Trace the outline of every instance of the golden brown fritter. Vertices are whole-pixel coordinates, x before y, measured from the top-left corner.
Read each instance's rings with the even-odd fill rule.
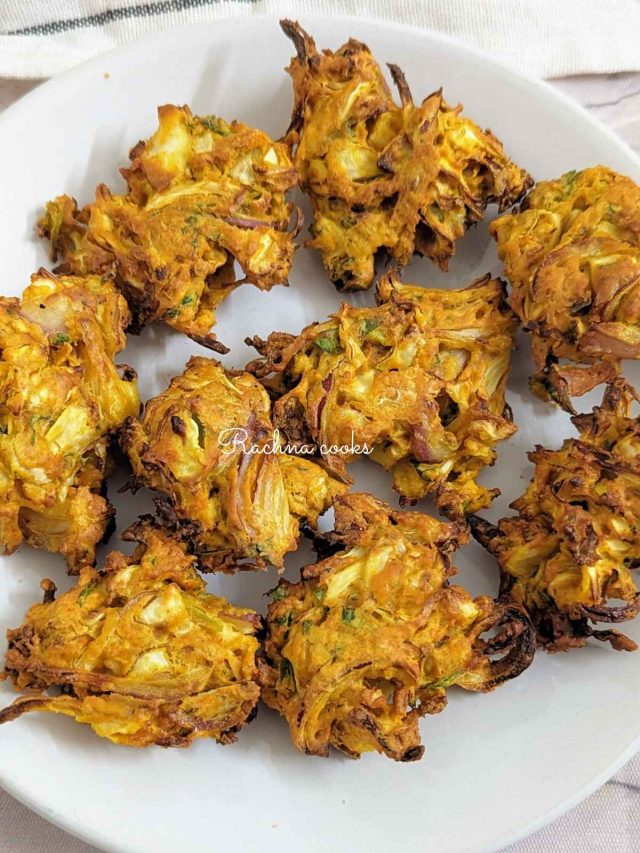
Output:
[[[252,342],[262,355],[246,368],[265,381],[278,396],[274,406],[274,422],[289,442],[313,446],[333,473],[348,481],[345,465],[358,454],[331,449],[367,444],[373,459],[393,474],[394,486],[405,502],[414,502],[432,492],[440,509],[454,518],[489,504],[496,493],[475,482],[481,470],[495,461],[495,444],[516,431],[504,395],[517,320],[507,305],[502,282],[486,277],[459,291],[437,290],[399,284],[395,276],[387,276],[378,287],[378,308],[357,308],[346,304],[328,321],[306,327],[298,337],[274,332],[265,342],[255,337]]]
[[[351,39],[337,51],[318,53],[314,41],[295,22],[282,21],[283,32],[295,43],[297,54],[287,69],[293,81],[295,99],[291,123],[285,140],[296,151],[294,160],[303,190],[310,196],[314,211],[311,246],[319,250],[330,278],[342,290],[368,289],[374,279],[376,255],[383,251],[398,265],[405,266],[414,253],[425,255],[444,270],[466,228],[482,219],[488,204],[497,203],[502,211],[517,201],[532,183],[528,175],[508,159],[500,142],[488,131],[483,131],[444,101],[440,90],[415,107],[401,71],[395,66],[389,66],[403,103],[397,107],[380,69],[366,45]]]
[[[309,459],[283,454],[282,442],[272,426],[269,396],[257,380],[247,373],[227,371],[213,359],[193,357],[182,375],[173,379],[167,391],[147,403],[141,420],[130,419],[122,430],[121,443],[132,464],[135,477],[134,486],[145,485],[168,496],[159,502],[160,511],[181,526],[189,526],[201,569],[237,571],[239,560],[251,560],[247,568],[271,566],[282,567],[285,554],[296,549],[300,525],[315,527],[319,516],[346,487]]]
[[[137,413],[140,405],[135,373],[125,365],[119,372],[113,360],[126,344],[123,330],[130,319],[127,304],[111,283],[96,276],[54,276],[43,270],[33,276],[21,299],[0,297],[0,548],[9,555],[24,541],[35,547],[63,554],[71,571],[95,559],[95,547],[106,531],[113,512],[103,494],[110,435],[127,417]]]
[[[511,505],[519,515],[501,520],[497,527],[477,518],[473,521],[474,534],[498,559],[502,575],[501,598],[525,606],[537,628],[540,645],[553,652],[584,646],[589,636],[609,642],[615,649],[634,650],[637,644],[615,631],[594,630],[589,623],[602,622],[617,623],[634,617],[640,609],[640,596],[631,572],[640,564],[640,419],[630,416],[631,403],[638,398],[634,390],[619,378],[608,385],[602,405],[589,414],[572,418],[580,437],[567,439],[557,452],[538,447],[528,456],[535,465],[534,476],[525,494]],[[607,603],[622,599],[627,604]]]
[[[512,285],[511,305],[532,335],[533,353],[536,370],[531,386],[540,397],[553,399],[572,412],[571,395],[580,395],[616,375],[621,358],[640,358],[640,187],[630,179],[601,166],[580,171],[570,171],[557,180],[540,182],[523,202],[518,213],[503,216],[490,226]]]
[[[466,539],[466,528],[459,524],[446,524],[418,512],[397,512],[371,495],[353,494],[338,498],[335,509],[335,531],[324,544],[330,555],[303,569],[300,583],[293,584],[283,579],[272,592],[262,673],[264,701],[287,718],[295,746],[305,753],[325,756],[332,745],[355,758],[372,749],[400,761],[418,760],[423,753],[418,725],[420,716],[441,711],[446,703],[445,688],[455,684],[472,691],[488,691],[523,671],[532,660],[535,634],[523,610],[513,605],[500,605],[485,596],[474,599],[462,588],[448,583],[455,571],[448,556]],[[493,639],[484,641],[481,636],[495,627],[500,629]]]
[[[195,569],[195,559],[186,554],[185,546],[148,522],[136,524],[128,535],[141,543],[131,558],[117,552],[110,553],[101,572],[84,565],[76,586],[54,601],[55,587],[50,580],[43,582],[45,601],[30,608],[22,627],[9,631],[4,677],[12,678],[17,689],[26,693],[0,713],[0,724],[29,711],[46,711],[65,714],[91,726],[97,734],[119,744],[134,746],[188,746],[196,737],[211,738],[222,743],[234,742],[237,733],[254,715],[260,692],[257,680],[256,654],[259,645],[255,635],[261,623],[258,613],[231,605],[225,599],[209,594]]]
[[[53,258],[62,260],[59,269],[65,272],[115,272],[116,282],[131,304],[134,331],[158,318],[214,350],[227,351],[208,331],[215,322],[215,309],[237,285],[246,281],[263,290],[286,283],[294,251],[294,232],[289,227],[293,206],[285,201],[285,194],[298,180],[285,145],[273,142],[266,134],[235,121],[231,125],[214,116],[194,117],[188,107],[164,106],[159,109],[159,127],[150,139],[132,148],[130,168],[122,170],[129,190],[123,195],[114,194],[103,184],[97,188],[95,202],[78,211],[75,200],[64,195],[49,203],[40,224],[41,233],[50,239]],[[245,273],[242,281],[235,280],[234,258]]]

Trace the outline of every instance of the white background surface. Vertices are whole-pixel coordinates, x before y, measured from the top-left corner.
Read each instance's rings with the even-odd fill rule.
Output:
[[[640,822],[638,788],[640,784],[640,773],[637,760],[617,777],[616,783],[611,783],[568,816],[514,848],[518,850],[605,850],[623,851],[637,849],[637,827]],[[640,78],[636,75],[623,75],[612,78],[557,81],[560,86],[587,105],[603,119],[607,121],[636,148],[639,142]],[[20,853],[33,850],[64,851],[88,850],[87,845],[75,841],[31,814],[5,794],[0,799],[0,849]],[[486,777],[477,779],[477,784],[491,786],[499,782],[488,769]],[[505,804],[509,793],[496,786],[496,798]],[[15,95],[16,84],[3,88],[5,99]],[[432,742],[436,735],[429,726],[427,737],[428,750],[434,746]],[[552,741],[554,736],[552,729],[547,736]],[[227,340],[220,325],[221,338]],[[108,809],[110,804],[104,801],[103,808]],[[277,837],[279,826],[272,829]],[[20,737],[16,728],[13,738]],[[541,750],[550,746],[540,743]],[[606,703],[606,691],[601,698]],[[589,750],[589,744],[584,744],[584,749]],[[615,707],[610,712],[615,716]],[[59,760],[65,761],[62,753]]]
[[[638,55],[638,31],[640,27],[640,6],[637,0],[155,0],[0,0],[0,74],[19,77],[49,76],[120,45],[195,22],[270,14],[303,20],[313,13],[332,16],[343,13],[377,20],[405,23],[457,38],[535,77],[558,77],[562,75],[640,70]]]

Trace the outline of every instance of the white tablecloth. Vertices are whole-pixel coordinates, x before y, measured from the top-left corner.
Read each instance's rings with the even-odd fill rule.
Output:
[[[267,13],[302,19],[311,12],[329,15],[344,13],[423,26],[464,40],[532,75],[551,77],[591,73],[640,71],[639,33],[640,29],[640,5],[638,0],[153,0],[0,0],[0,75],[10,77],[39,77],[52,75],[105,50],[163,30],[214,18],[245,17]]]
[[[640,851],[640,755],[596,793],[575,809],[546,828],[509,848],[509,853],[627,853]],[[640,73],[624,73],[558,79],[553,83],[573,97],[621,135],[624,140],[640,154]],[[31,812],[0,790],[0,853],[89,853],[96,849],[71,837]],[[34,86],[33,82],[21,80],[0,80],[0,110]],[[640,46],[640,35],[636,30],[635,37]],[[479,6],[486,0],[474,0]]]

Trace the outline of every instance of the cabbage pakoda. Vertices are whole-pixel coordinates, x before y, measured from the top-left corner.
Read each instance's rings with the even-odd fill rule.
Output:
[[[75,200],[64,195],[49,203],[40,224],[41,233],[50,239],[53,258],[62,260],[59,269],[65,272],[114,272],[117,284],[128,300],[133,314],[132,331],[137,331],[148,322],[160,319],[204,345],[221,352],[227,351],[208,331],[215,322],[215,309],[238,284],[249,281],[263,291],[286,282],[294,251],[295,230],[289,227],[293,206],[285,200],[285,194],[298,180],[286,147],[259,131],[237,122],[229,124],[215,116],[195,117],[187,107],[165,106],[159,109],[159,126],[153,137],[131,149],[131,167],[122,171],[129,190],[123,195],[114,194],[103,184],[97,188],[95,202],[78,211]],[[241,266],[245,278],[238,282],[234,272],[234,259]]]
[[[256,663],[260,617],[254,611],[233,606],[224,599],[208,593],[185,546],[148,522],[136,524],[128,535],[141,543],[130,558],[116,551],[108,555],[102,572],[83,566],[77,585],[56,600],[53,582],[43,581],[44,602],[31,607],[22,626],[8,632],[9,645],[4,673],[24,695],[0,713],[0,724],[33,710],[65,714],[91,726],[98,735],[127,746],[187,746],[196,738],[211,738],[222,743],[234,742],[238,731],[254,716],[260,693]]]
[[[116,367],[114,358],[125,346],[124,330],[130,317],[126,302],[110,282],[94,277],[54,276],[41,269],[20,298],[0,298],[0,548],[9,555],[24,541],[35,547],[64,555],[70,571],[95,560],[95,546],[105,535],[114,512],[103,494],[111,434],[129,416],[137,414],[140,404],[135,374],[128,366]]]
[[[617,650],[634,650],[637,644],[613,630],[596,630],[590,625],[597,622],[618,623],[636,616],[640,609],[640,597],[632,573],[640,564],[640,419],[629,416],[631,404],[637,398],[635,392],[620,379],[608,385],[602,405],[589,414],[572,418],[580,437],[567,439],[559,450],[551,451],[539,447],[528,456],[535,465],[534,477],[525,494],[511,505],[519,515],[501,520],[496,527],[478,518],[472,519],[475,537],[497,557],[501,571],[501,598],[525,606],[537,630],[540,645],[553,652],[584,646],[589,637],[609,642]]]
[[[433,492],[439,508],[454,518],[489,504],[496,493],[475,482],[481,470],[495,461],[495,444],[516,431],[504,395],[517,320],[507,305],[502,282],[486,277],[457,292],[401,285],[391,275],[379,283],[377,308],[358,308],[346,304],[328,321],[307,327],[298,337],[275,332],[265,341],[255,337],[251,342],[262,355],[246,368],[264,381],[275,395],[274,423],[290,443],[314,447],[334,474],[348,481],[345,465],[363,451],[393,474],[394,486],[405,502],[414,502]]]
[[[585,393],[618,373],[620,358],[640,359],[640,187],[629,178],[600,166],[582,171],[570,171],[557,180],[540,182],[523,202],[518,213],[501,217],[490,226],[512,285],[511,305],[531,334],[536,371],[531,386],[540,397],[556,399],[566,410],[573,411],[571,396]]]
[[[197,357],[191,358],[184,373],[173,379],[167,391],[147,403],[141,420],[130,419],[122,429],[121,444],[130,459],[134,474],[133,489],[143,484],[166,495],[156,503],[166,519],[189,529],[201,569],[236,571],[241,560],[250,560],[248,567],[282,566],[285,553],[296,549],[300,525],[315,527],[319,516],[346,487],[309,459],[287,455],[271,421],[269,396],[259,382],[247,373],[227,371],[215,360]]]
[[[339,289],[352,290],[368,289],[374,278],[376,256],[384,251],[397,265],[406,266],[414,253],[426,256],[444,270],[466,228],[482,219],[488,204],[497,203],[502,211],[518,201],[531,184],[529,176],[508,159],[500,142],[488,131],[484,131],[445,102],[440,91],[415,106],[402,72],[395,66],[389,66],[403,104],[397,107],[379,66],[366,46],[352,39],[335,52],[318,52],[314,42],[294,21],[282,21],[283,30],[294,43],[297,52],[288,69],[293,82],[294,100],[292,119],[285,141],[295,150],[294,160],[303,190],[309,195],[314,211],[310,245],[320,251],[329,276]]]
[[[421,716],[441,711],[447,702],[445,688],[455,685],[474,691],[488,691],[523,671],[533,659],[534,631],[524,612],[518,606],[498,604],[486,596],[473,599],[463,588],[448,583],[455,571],[448,556],[466,539],[466,527],[457,523],[446,524],[418,512],[397,512],[368,494],[354,494],[339,498],[335,507],[335,530],[322,545],[330,555],[303,569],[299,584],[282,580],[272,592],[264,659],[261,663],[264,701],[287,718],[295,746],[305,753],[325,756],[332,745],[355,758],[372,749],[400,761],[418,760],[423,754],[418,724]],[[493,639],[482,639],[483,633],[498,629]]]

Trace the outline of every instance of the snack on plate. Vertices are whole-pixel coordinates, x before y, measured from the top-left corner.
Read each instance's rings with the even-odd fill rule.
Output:
[[[330,278],[339,289],[358,290],[369,288],[374,278],[376,257],[385,252],[399,267],[407,264],[414,253],[428,257],[444,270],[466,228],[482,219],[488,204],[496,203],[503,211],[518,201],[531,184],[530,176],[508,159],[500,142],[488,131],[483,131],[461,113],[461,107],[449,107],[439,90],[416,107],[400,68],[389,66],[402,103],[396,104],[379,66],[366,45],[351,39],[337,51],[318,52],[314,41],[296,22],[282,21],[283,32],[293,41],[297,52],[288,69],[293,82],[294,100],[292,119],[285,140],[292,148],[303,191],[310,196],[314,214],[309,245],[319,250]]]
[[[562,651],[584,646],[589,637],[609,642],[617,650],[634,650],[637,644],[615,631],[592,628],[593,622],[618,623],[634,617],[640,610],[640,595],[632,573],[640,564],[640,419],[630,416],[631,403],[638,399],[635,391],[620,378],[609,383],[601,405],[588,414],[572,418],[580,436],[566,439],[559,450],[552,451],[539,447],[528,456],[535,465],[534,477],[524,495],[511,504],[519,515],[503,519],[495,526],[479,518],[471,519],[475,537],[497,558],[501,570],[501,599],[525,606],[537,630],[539,644],[549,651]]]
[[[494,463],[496,443],[516,432],[504,394],[517,321],[506,302],[503,283],[487,276],[460,290],[429,289],[400,284],[394,274],[382,279],[378,289],[379,307],[361,308],[346,304],[328,321],[308,326],[297,336],[273,332],[266,341],[256,338],[250,341],[262,355],[246,368],[264,381],[276,398],[273,417],[288,442],[315,447],[330,471],[349,482],[346,466],[357,454],[331,451],[355,442],[372,450],[371,457],[393,474],[394,486],[405,502],[414,502],[433,492],[439,509],[455,518],[489,505],[496,493],[475,482],[483,467]]]
[[[107,533],[114,512],[105,496],[105,478],[108,471],[111,435],[127,417],[137,414],[140,404],[135,373],[131,368],[114,364],[115,355],[125,347],[124,329],[130,319],[126,302],[111,283],[96,276],[55,276],[40,269],[20,298],[0,297],[0,546],[6,555],[14,552],[23,541],[34,547],[63,554],[70,572],[95,560],[95,547]]]
[[[285,554],[296,549],[301,525],[315,528],[319,516],[329,508],[334,498],[347,487],[306,457],[286,454],[272,423],[268,393],[253,376],[237,371],[227,371],[213,359],[192,357],[182,375],[174,378],[166,391],[147,403],[142,418],[128,420],[121,433],[121,442],[134,470],[133,489],[143,484],[164,494],[156,503],[166,520],[188,531],[202,570],[235,570],[273,565],[282,569]]]
[[[327,756],[330,745],[355,758],[372,749],[398,761],[418,760],[423,754],[419,729],[419,717],[441,711],[446,703],[446,688],[455,685],[474,691],[488,691],[525,670],[534,652],[534,631],[523,610],[516,605],[498,604],[488,597],[473,598],[463,589],[448,582],[455,571],[448,556],[467,538],[465,525],[440,522],[422,513],[397,511],[368,494],[351,494],[338,498],[335,508],[335,530],[321,546],[319,563],[304,567],[298,584],[282,579],[271,593],[264,659],[261,663],[264,701],[287,718],[295,747],[308,754]],[[497,629],[492,639],[482,639],[485,633]]]
[[[630,179],[602,166],[578,171],[571,171],[556,180],[539,182],[525,199],[517,213],[505,215],[491,224],[490,229],[497,241],[498,252],[512,285],[511,306],[532,335],[533,354],[536,370],[531,387],[543,399],[552,398],[568,411],[574,411],[571,399],[614,377],[619,371],[620,358],[640,359],[640,187]]]
[[[91,726],[97,734],[119,744],[134,746],[187,746],[196,738],[210,738],[222,743],[234,742],[239,730],[254,717],[260,693],[256,663],[260,617],[254,611],[233,606],[224,599],[208,593],[195,568],[195,559],[186,553],[186,546],[146,520],[134,525],[128,536],[141,542],[132,557],[111,551],[101,572],[85,565],[75,587],[55,599],[55,585],[44,580],[45,602],[31,606],[21,627],[8,632],[9,647],[6,657],[4,677],[12,679],[23,695],[0,713],[0,724],[32,710],[65,714]]]
[[[52,258],[60,260],[59,270],[66,272],[114,273],[116,283],[128,300],[133,314],[132,331],[138,331],[147,323],[159,319],[219,353],[227,351],[209,331],[215,322],[215,309],[237,285],[248,281],[263,291],[287,282],[294,251],[297,228],[289,225],[295,208],[284,197],[298,180],[286,147],[259,131],[238,122],[228,123],[214,116],[193,116],[188,107],[168,106],[159,108],[159,127],[151,138],[131,149],[131,166],[121,171],[127,182],[127,193],[116,194],[103,184],[97,187],[95,201],[79,211],[75,199],[63,195],[48,204],[40,223],[40,233],[51,241]],[[244,275],[239,281],[233,268],[236,260]]]

